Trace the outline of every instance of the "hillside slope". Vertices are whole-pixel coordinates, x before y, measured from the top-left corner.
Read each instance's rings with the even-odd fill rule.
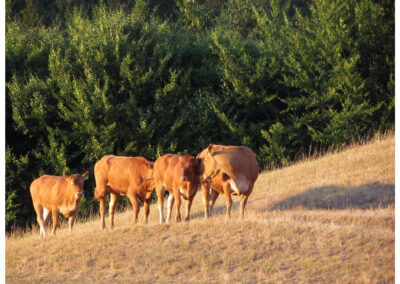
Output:
[[[116,215],[114,230],[101,231],[99,218],[94,216],[91,222],[78,223],[70,235],[64,225],[55,235],[41,241],[37,229],[21,234],[14,234],[6,238],[6,283],[54,282],[83,283],[87,282],[106,283],[148,283],[157,282],[166,283],[174,281],[190,283],[229,282],[288,282],[303,283],[314,282],[363,283],[394,282],[394,218],[394,185],[395,181],[394,162],[394,136],[392,135],[361,146],[353,146],[340,153],[330,154],[318,159],[302,161],[290,167],[263,173],[259,177],[252,195],[249,199],[244,221],[237,220],[239,200],[234,198],[233,215],[230,221],[224,220],[225,204],[223,196],[218,198],[212,220],[204,221],[201,194],[196,195],[192,209],[192,220],[188,223],[159,225],[156,205],[152,206],[148,225],[142,225],[144,212],[140,212],[140,224],[133,227],[131,223],[133,215],[131,210]]]

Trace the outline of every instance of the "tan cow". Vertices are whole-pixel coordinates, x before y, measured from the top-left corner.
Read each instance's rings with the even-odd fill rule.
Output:
[[[210,144],[207,148],[202,151],[197,157],[200,161],[198,172],[202,180],[203,200],[205,208],[205,218],[209,217],[218,195],[223,193],[226,199],[227,212],[226,213],[227,218],[230,218],[230,214],[232,203],[231,195],[236,195],[241,196],[241,200],[240,219],[244,214],[244,210],[249,196],[253,190],[254,184],[258,176],[258,164],[254,153],[250,148],[243,146],[230,146],[214,145]],[[211,207],[209,207],[209,196],[211,187]]]
[[[137,223],[138,214],[140,209],[139,203],[144,203],[145,223],[148,221],[149,209],[149,204],[154,186],[153,171],[154,163],[150,162],[142,157],[129,157],[109,155],[103,157],[95,164],[94,171],[96,184],[96,188],[94,194],[94,199],[98,199],[100,202],[101,229],[105,229],[105,200],[108,191],[110,195],[109,211],[110,217],[110,228],[114,228],[114,214],[116,205],[119,195],[128,197],[133,208],[134,213],[133,224]]]
[[[160,224],[164,223],[164,216],[163,212],[164,204],[164,194],[165,190],[169,192],[168,205],[167,222],[171,222],[171,213],[174,202],[176,199],[176,223],[181,221],[180,209],[181,201],[181,196],[187,201],[185,221],[189,221],[190,217],[190,208],[194,197],[197,191],[198,181],[197,182],[196,170],[198,161],[193,156],[185,155],[185,156],[173,154],[167,154],[156,160],[154,167],[154,173],[156,190],[157,194],[160,217]]]
[[[81,198],[84,194],[83,189],[83,183],[85,179],[87,179],[89,173],[86,171],[83,175],[75,174],[68,176],[64,175],[63,177],[57,176],[43,175],[32,182],[30,188],[33,205],[37,215],[37,220],[40,227],[40,237],[46,237],[46,233],[45,226],[51,211],[53,220],[53,227],[52,232],[55,236],[58,223],[58,215],[60,211],[65,217],[69,218],[69,230],[72,230],[73,225],[78,208],[79,202]]]

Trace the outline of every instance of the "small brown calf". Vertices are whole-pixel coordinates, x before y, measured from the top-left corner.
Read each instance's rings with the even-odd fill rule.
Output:
[[[53,220],[53,226],[52,233],[55,234],[58,223],[58,215],[60,211],[65,217],[69,218],[69,229],[71,232],[77,211],[80,199],[84,195],[83,188],[84,179],[87,179],[89,173],[87,171],[83,174],[74,174],[70,176],[63,175],[63,177],[57,176],[43,175],[32,182],[30,188],[33,205],[37,215],[37,220],[40,227],[40,237],[46,237],[45,225],[49,217],[51,211]]]

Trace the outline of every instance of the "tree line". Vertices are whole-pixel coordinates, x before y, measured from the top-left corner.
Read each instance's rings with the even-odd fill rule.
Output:
[[[89,170],[91,174],[78,214],[87,216],[97,211],[97,203],[92,201],[94,185],[93,168],[96,161],[106,154],[141,156],[153,161],[167,152],[195,155],[211,143],[229,145],[244,145],[254,149],[261,169],[265,169],[288,165],[299,157],[331,147],[339,148],[349,142],[394,128],[394,1],[384,0],[300,0],[154,1],[60,1],[6,0],[6,230],[16,226],[25,227],[35,219],[29,191],[29,183],[42,174],[62,175]]]

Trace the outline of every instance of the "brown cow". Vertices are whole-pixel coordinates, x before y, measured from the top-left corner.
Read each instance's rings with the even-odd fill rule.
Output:
[[[83,175],[75,174],[68,176],[64,175],[63,177],[56,176],[44,175],[34,180],[31,184],[30,189],[33,205],[37,215],[37,220],[40,227],[40,237],[46,237],[45,225],[49,217],[51,211],[53,220],[53,227],[52,232],[55,236],[58,223],[58,215],[60,211],[65,217],[69,218],[69,230],[71,231],[78,208],[79,202],[83,195],[83,183],[85,179],[87,179],[89,173],[86,171]]]
[[[203,199],[205,208],[205,218],[209,217],[215,202],[219,194],[225,194],[227,210],[226,215],[229,219],[232,202],[231,195],[236,195],[241,196],[241,202],[240,219],[244,214],[244,210],[249,196],[253,190],[254,184],[258,176],[258,164],[254,153],[250,148],[243,146],[230,146],[214,145],[210,144],[207,148],[202,151],[197,157],[200,161],[198,174],[201,176],[202,182]],[[209,207],[209,197],[211,187],[211,207]]]
[[[110,195],[109,211],[110,217],[110,228],[114,228],[114,212],[119,195],[126,195],[129,199],[132,205],[134,213],[133,224],[137,223],[138,214],[140,209],[139,203],[144,203],[145,223],[148,221],[149,209],[149,204],[154,185],[153,173],[154,163],[150,162],[142,157],[129,157],[109,155],[103,157],[95,164],[94,171],[96,183],[96,188],[94,194],[94,199],[100,199],[101,230],[105,228],[105,199],[108,191]]]
[[[173,154],[167,154],[156,160],[154,167],[154,173],[156,190],[157,194],[160,217],[160,224],[164,223],[164,216],[163,212],[164,204],[164,192],[165,190],[169,191],[168,204],[167,222],[171,222],[171,213],[174,202],[176,199],[176,223],[181,221],[180,209],[181,201],[181,196],[187,201],[185,221],[189,221],[190,217],[190,208],[194,197],[197,191],[198,181],[197,183],[196,169],[198,161],[193,156],[185,155],[185,156]]]

